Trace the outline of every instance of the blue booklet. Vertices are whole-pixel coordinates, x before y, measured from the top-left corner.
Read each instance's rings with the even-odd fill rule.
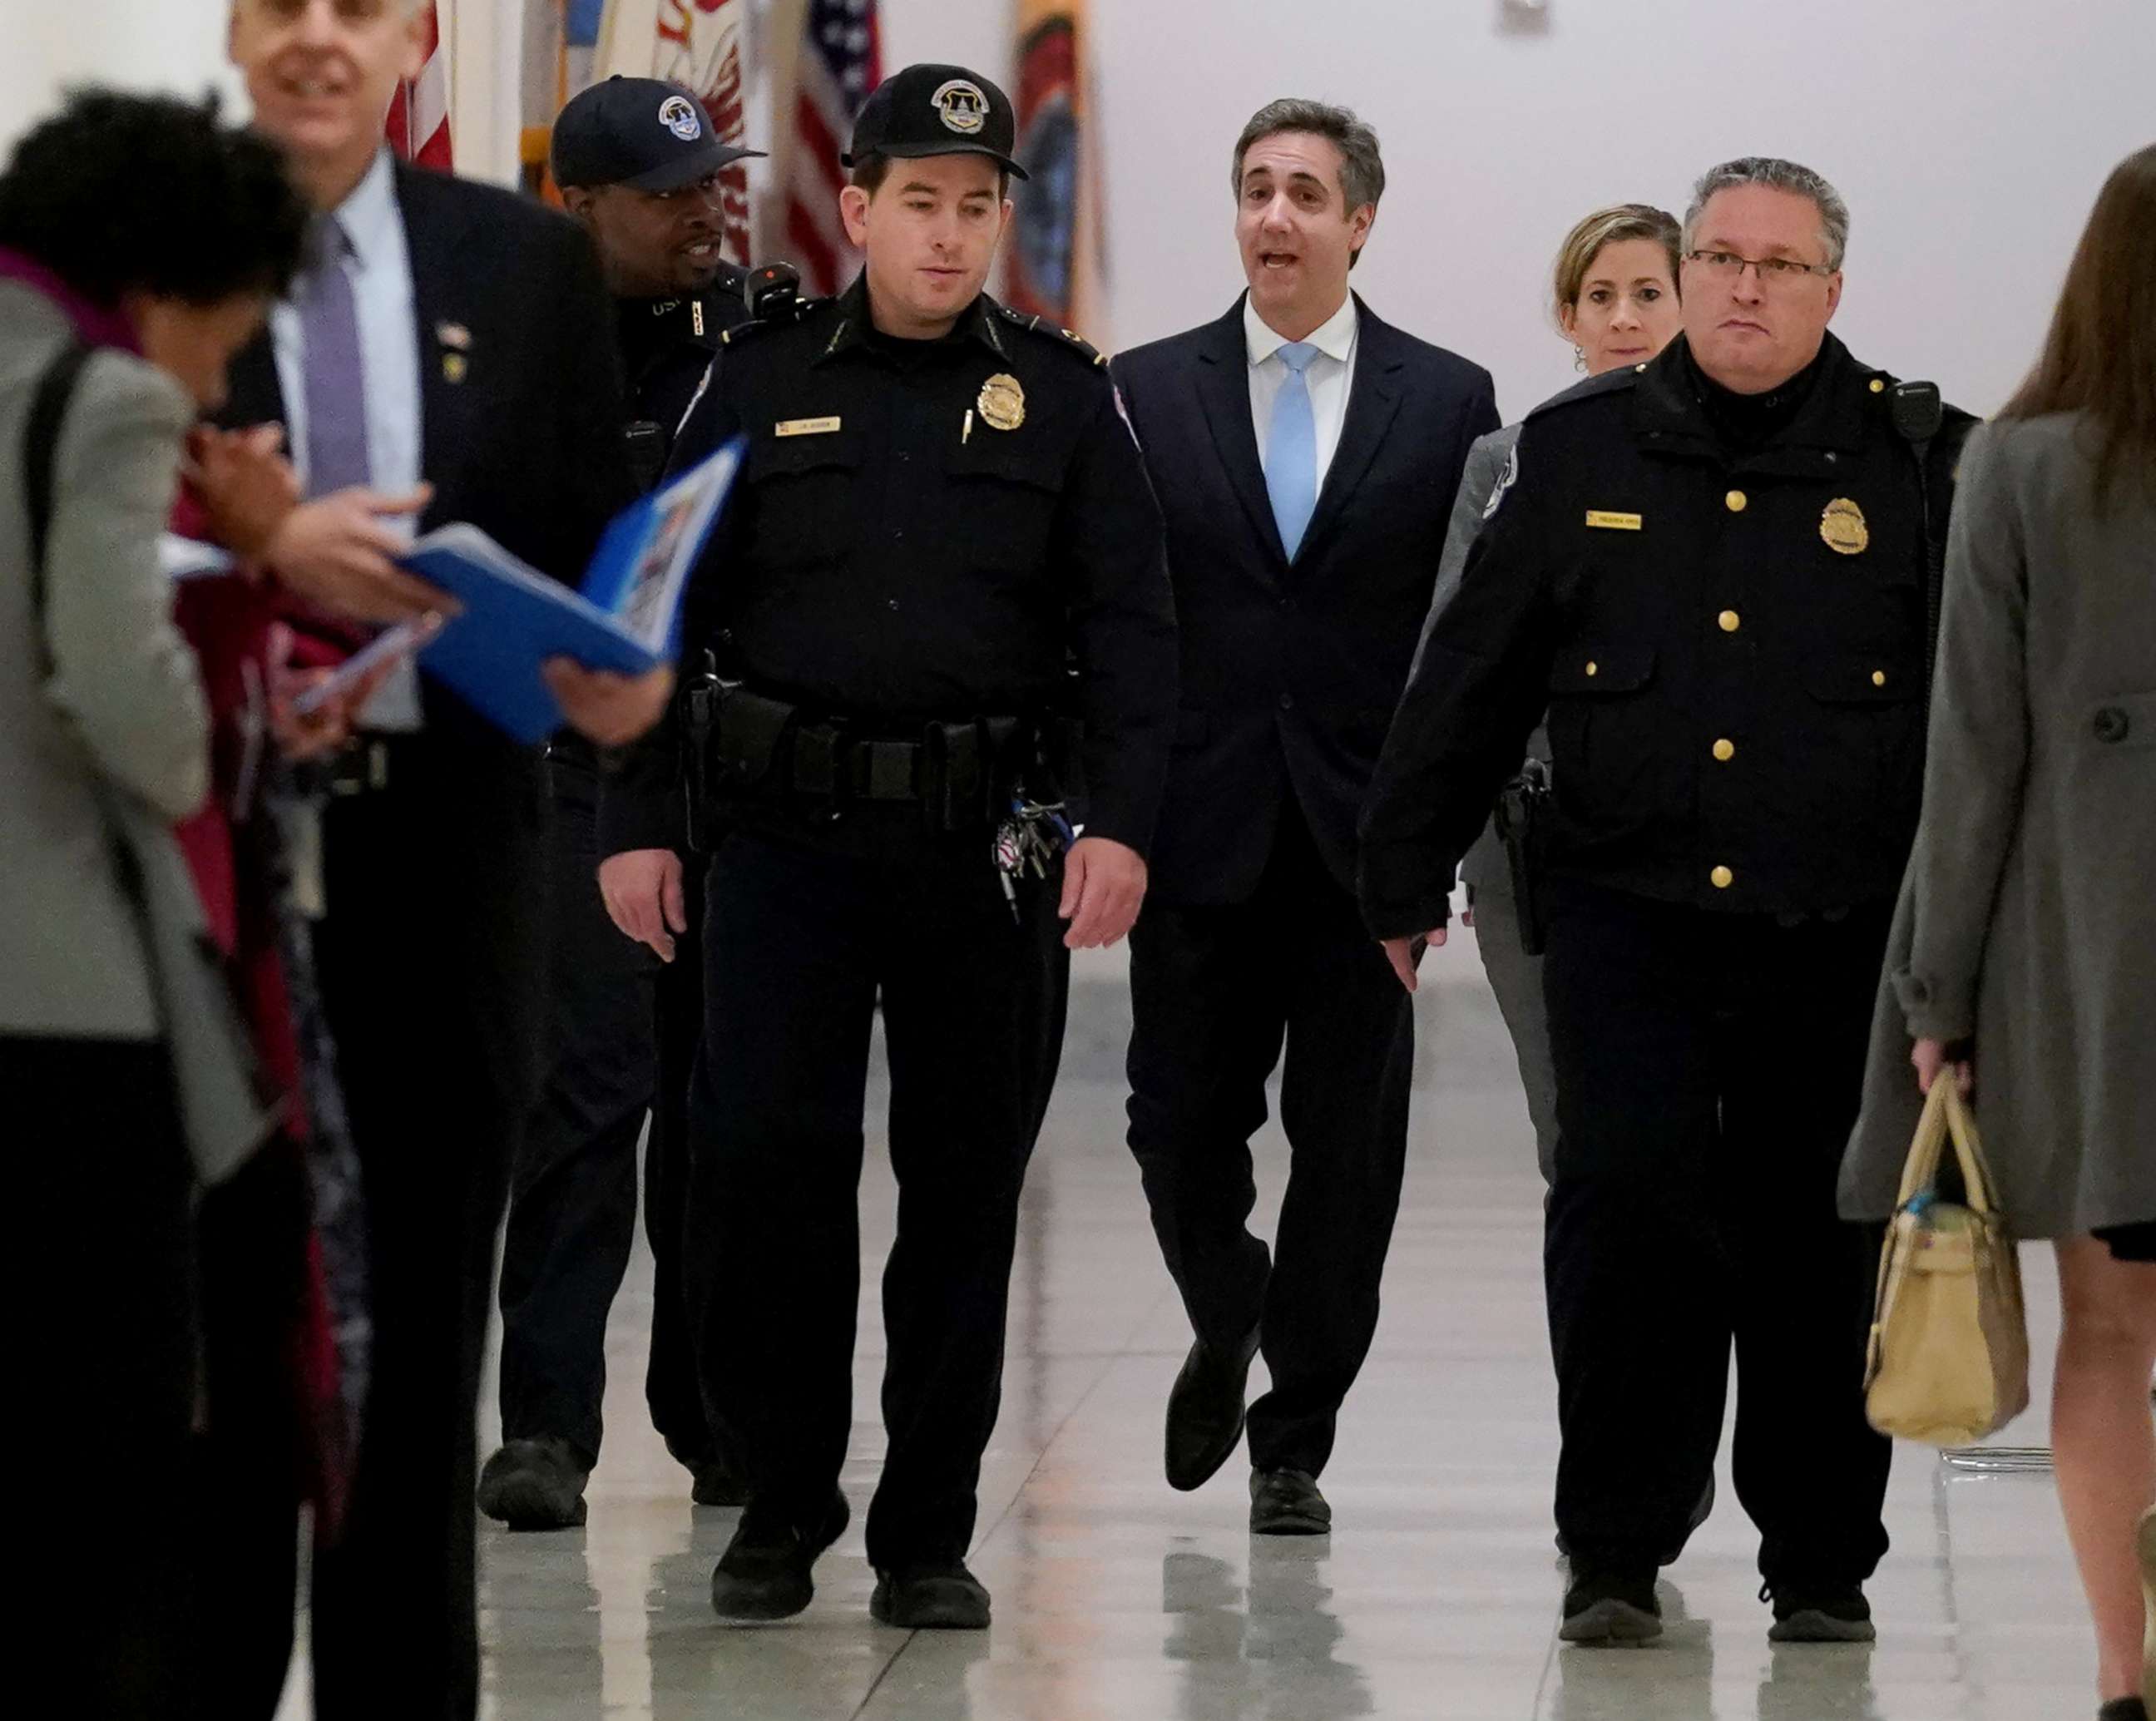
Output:
[[[474,526],[454,523],[418,538],[400,561],[413,573],[455,597],[464,607],[419,654],[419,666],[506,732],[527,744],[543,741],[562,726],[564,716],[540,671],[547,660],[562,655],[589,667],[635,676],[675,661],[685,588],[738,473],[745,439],[738,439],[624,511],[608,525],[579,590],[572,590],[534,570]]]

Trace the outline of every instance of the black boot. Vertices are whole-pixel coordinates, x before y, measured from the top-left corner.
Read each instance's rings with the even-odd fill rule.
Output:
[[[1576,1569],[1563,1602],[1559,1638],[1568,1643],[1591,1645],[1639,1644],[1659,1638],[1663,1630],[1654,1570]]]
[[[843,1533],[850,1513],[844,1496],[835,1490],[822,1518],[804,1525],[793,1513],[752,1501],[712,1575],[711,1596],[714,1610],[722,1619],[772,1621],[802,1612],[814,1599],[813,1563]]]
[[[988,1593],[961,1560],[880,1570],[870,1603],[871,1616],[880,1623],[901,1629],[983,1630],[990,1625],[991,1610]]]
[[[1790,1584],[1763,1585],[1759,1599],[1772,1601],[1775,1621],[1768,1633],[1770,1641],[1779,1643],[1872,1642],[1877,1637],[1869,1604],[1860,1585]]]
[[[490,1456],[481,1471],[476,1499],[481,1512],[515,1531],[556,1530],[584,1525],[588,1510],[583,1495],[591,1466],[567,1439],[547,1436],[511,1441]]]

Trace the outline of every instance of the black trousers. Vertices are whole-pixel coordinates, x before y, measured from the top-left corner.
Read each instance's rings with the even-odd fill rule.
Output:
[[[1254,1467],[1322,1472],[1333,1445],[1338,1410],[1368,1351],[1378,1315],[1379,1286],[1401,1193],[1413,1054],[1410,1001],[1361,923],[1353,896],[1327,871],[1298,813],[1289,809],[1255,896],[1228,907],[1148,903],[1132,935],[1129,1133],[1162,1251],[1198,1337],[1218,1349],[1231,1347],[1258,1321],[1272,1389],[1250,1408],[1248,1442]],[[1267,1117],[1266,1081],[1285,1051],[1281,1117],[1291,1147],[1291,1174],[1272,1251],[1246,1229],[1255,1198],[1250,1139]]]
[[[1020,884],[1017,924],[993,872],[988,835],[930,842],[910,808],[894,814],[887,855],[838,854],[737,831],[722,839],[708,870],[706,1035],[692,1091],[691,1231],[713,1249],[698,1331],[706,1379],[724,1381],[757,1508],[815,1518],[837,1483],[848,1448],[860,1259],[857,1196],[872,1018],[880,996],[891,1071],[889,1148],[899,1187],[897,1235],[882,1280],[887,1358],[881,1401],[889,1446],[866,1527],[869,1557],[880,1569],[962,1558],[973,1537],[980,1461],[998,1412],[1008,1292],[1021,1184],[1060,1056],[1069,966],[1055,914],[1059,877]]]
[[[646,1395],[654,1426],[676,1456],[695,1467],[714,1456],[699,1389],[681,1273],[688,1084],[701,1027],[701,881],[692,878],[685,894],[690,926],[670,965],[615,928],[598,892],[597,775],[586,763],[557,756],[550,765],[555,814],[550,847],[554,923],[548,1073],[513,1172],[501,1266],[501,1411],[506,1440],[555,1436],[568,1440],[590,1467],[601,1449],[607,1318],[631,1255],[638,1207],[637,1143],[648,1112],[652,1123],[644,1154],[644,1222],[655,1267]]]
[[[19,1285],[10,1394],[21,1408],[49,1420],[47,1437],[35,1440],[35,1479],[20,1492],[19,1569],[27,1580],[19,1642],[35,1647],[68,1681],[69,1713],[130,1721],[223,1713],[196,1703],[194,1636],[200,1582],[192,1428],[198,1379],[190,1174],[167,1056],[155,1043],[0,1036],[0,1091],[9,1110],[18,1217],[13,1242]],[[125,1572],[124,1591],[109,1605],[92,1600],[110,1594],[115,1569]]]
[[[476,1712],[478,1674],[475,1575],[476,1409],[497,1233],[516,1142],[536,1097],[547,972],[544,789],[537,769],[485,761],[476,783],[467,756],[429,738],[406,749],[387,791],[331,803],[324,830],[328,912],[314,940],[324,1006],[333,1035],[367,1205],[374,1346],[371,1387],[343,1539],[315,1561],[311,1618],[316,1714],[323,1721],[376,1721],[382,1715],[465,1721]],[[474,822],[516,822],[516,835],[489,830],[483,876],[460,865]]]
[[[1881,1516],[1892,1446],[1865,1421],[1861,1379],[1881,1230],[1840,1220],[1835,1204],[1838,1167],[1859,1107],[1870,1023],[1890,917],[1885,905],[1785,927],[1766,917],[1732,917],[1561,881],[1554,894],[1544,974],[1558,1084],[1560,1136],[1547,1220],[1546,1277],[1563,1443],[1555,1496],[1558,1530],[1582,1563],[1645,1568],[1682,1539],[1720,1444],[1732,1342],[1738,1382],[1733,1472],[1740,1500],[1761,1533],[1761,1573],[1774,1584],[1862,1581],[1888,1546]]]

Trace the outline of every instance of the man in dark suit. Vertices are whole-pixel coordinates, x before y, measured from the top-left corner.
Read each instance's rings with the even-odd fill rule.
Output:
[[[475,1409],[497,1225],[516,1136],[531,1105],[546,994],[545,789],[538,753],[512,743],[452,696],[406,672],[388,679],[370,701],[322,819],[315,966],[364,1185],[372,1346],[371,1374],[342,1532],[314,1561],[311,1623],[317,1715],[470,1718],[478,1700],[475,1555]],[[472,521],[536,568],[566,580],[578,578],[608,517],[633,496],[621,435],[622,387],[610,306],[588,239],[569,221],[507,194],[393,164],[380,144],[390,98],[424,62],[413,0],[234,0],[230,43],[264,133],[282,146],[317,218],[317,257],[262,340],[235,364],[228,416],[235,424],[281,423],[306,496],[279,530],[264,558],[287,587],[324,608],[382,621],[440,599],[393,568],[403,525]],[[572,727],[603,745],[633,738],[664,709],[670,674],[624,680],[561,662],[549,674]],[[259,1619],[260,1639],[229,1652],[230,1713],[244,1713],[290,1636],[293,1535],[286,1497],[280,1571],[247,1568],[228,1611]]]
[[[1130,1134],[1160,1242],[1197,1336],[1168,1405],[1165,1470],[1172,1486],[1194,1489],[1220,1468],[1241,1441],[1248,1365],[1262,1349],[1272,1390],[1248,1411],[1255,1533],[1323,1533],[1331,1515],[1315,1482],[1332,1451],[1337,1412],[1370,1344],[1403,1170],[1412,1053],[1412,1018],[1355,911],[1356,822],[1431,594],[1451,504],[1470,443],[1499,424],[1490,378],[1480,367],[1385,325],[1348,290],[1348,274],[1373,223],[1384,178],[1375,134],[1344,109],[1284,100],[1255,116],[1235,152],[1237,234],[1250,291],[1221,320],[1122,356],[1113,368],[1164,510],[1182,642],[1182,715],[1153,855],[1152,896],[1132,936]],[[1292,1164],[1274,1251],[1246,1229],[1255,1195],[1248,1141],[1266,1117],[1265,1083],[1286,1051],[1281,1107]]]

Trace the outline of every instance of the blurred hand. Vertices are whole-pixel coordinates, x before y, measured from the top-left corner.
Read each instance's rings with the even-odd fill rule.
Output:
[[[1917,1039],[1912,1050],[1911,1061],[1916,1071],[1919,1091],[1928,1096],[1941,1071],[1951,1068],[1960,1092],[1964,1095],[1972,1093],[1974,1083],[1974,1065],[1971,1057],[1952,1057],[1948,1044],[1940,1039]],[[1955,1049],[1967,1051],[1965,1045]]]
[[[289,515],[300,502],[303,491],[295,469],[283,454],[284,427],[273,424],[231,432],[199,424],[191,434],[182,474],[208,514],[213,540],[245,562],[259,561]]]
[[[335,671],[326,668],[295,668],[290,661],[295,636],[282,623],[270,626],[265,665],[270,732],[280,750],[289,758],[303,762],[334,752],[349,742],[358,713],[392,667],[383,663],[304,714],[294,707],[302,693],[330,680]]]
[[[542,674],[559,703],[568,725],[601,747],[621,747],[650,731],[664,714],[674,688],[674,671],[665,665],[635,676],[588,669],[567,658],[557,657],[543,665]]]
[[[401,570],[393,560],[407,548],[407,540],[382,523],[385,518],[417,515],[433,496],[431,487],[424,484],[410,492],[397,496],[355,486],[295,506],[284,517],[262,555],[286,587],[326,611],[354,619],[377,624],[395,623],[430,610],[453,616],[460,608],[452,598]]]
[[[687,931],[683,861],[671,849],[629,850],[608,857],[598,867],[598,876],[603,900],[612,922],[624,935],[650,948],[664,962],[674,961],[676,948],[675,935]]]
[[[1134,850],[1107,838],[1081,837],[1066,853],[1059,917],[1070,923],[1063,943],[1070,950],[1111,947],[1128,934],[1139,912],[1147,886],[1147,864]]]
[[[1412,994],[1419,989],[1417,970],[1422,953],[1426,948],[1444,946],[1447,941],[1447,929],[1440,925],[1418,937],[1402,937],[1379,940],[1382,948],[1397,978],[1407,991]]]

